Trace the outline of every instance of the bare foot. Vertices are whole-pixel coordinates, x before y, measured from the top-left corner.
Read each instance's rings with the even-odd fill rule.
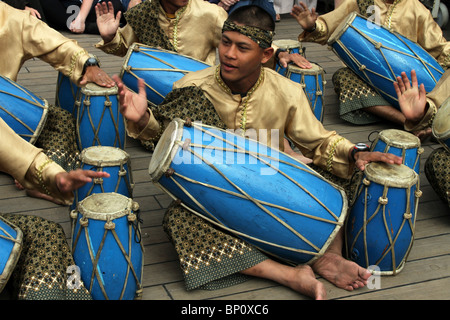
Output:
[[[426,128],[421,130],[413,132],[413,134],[419,138],[421,142],[424,142],[427,138],[431,137],[432,133],[432,129],[430,128]]]
[[[313,271],[309,265],[301,265],[294,267],[282,264],[270,259],[268,259],[248,269],[241,271],[245,274],[257,277],[269,279],[275,281],[300,293],[317,300],[321,300],[326,299],[326,291],[323,284],[317,280]]]
[[[363,287],[367,284],[367,279],[371,276],[371,272],[352,261],[345,259],[341,255],[331,252],[327,252],[312,265],[314,271],[338,287],[350,291]]]

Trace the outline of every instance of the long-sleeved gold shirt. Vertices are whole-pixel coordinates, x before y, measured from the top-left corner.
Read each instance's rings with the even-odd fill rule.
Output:
[[[65,172],[59,165],[52,161],[38,148],[27,142],[19,136],[0,118],[0,171],[8,174],[12,176],[20,182],[24,188],[37,190],[41,192],[52,196],[63,203],[68,204],[72,203],[73,199],[73,192],[61,193],[57,187],[55,177],[58,173]]]
[[[349,160],[349,151],[355,145],[339,135],[334,131],[327,131],[315,117],[311,110],[306,96],[300,85],[287,79],[269,68],[264,68],[264,77],[256,89],[250,96],[243,97],[239,94],[233,94],[219,83],[216,78],[215,67],[211,67],[206,69],[188,74],[174,84],[174,89],[189,86],[195,86],[200,87],[206,96],[210,100],[221,119],[226,125],[228,129],[240,129],[244,122],[246,131],[253,130],[259,140],[271,147],[283,150],[283,140],[285,135],[294,143],[305,156],[311,158],[315,164],[324,168],[341,177],[348,178],[353,169],[353,164]],[[146,128],[139,133],[130,122],[128,126],[128,132],[133,138],[142,139],[152,136],[159,132],[160,125],[150,112],[151,116]],[[267,134],[267,138],[258,135],[261,133]],[[277,134],[274,142],[273,133]]]
[[[205,62],[211,65],[215,64],[216,54],[216,49],[220,42],[223,23],[226,19],[228,15],[224,9],[216,5],[203,0],[190,0],[187,6],[178,10],[175,14],[175,18],[169,18],[165,12],[161,5],[159,5],[158,23],[160,27],[176,47],[177,52]],[[131,26],[128,24],[123,27],[118,29],[112,41],[105,44],[103,40],[96,44],[96,47],[106,52],[120,56],[124,56],[127,52],[130,45],[136,42],[141,42],[135,34]]]
[[[0,46],[1,50],[0,69],[1,74],[15,81],[19,71],[26,60],[36,57],[50,64],[57,70],[68,76],[76,83],[81,79],[84,64],[89,57],[88,52],[78,45],[76,41],[66,38],[62,34],[51,28],[45,23],[34,17],[27,11],[15,9],[0,1]]]

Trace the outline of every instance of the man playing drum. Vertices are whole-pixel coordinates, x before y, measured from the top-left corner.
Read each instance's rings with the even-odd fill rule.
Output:
[[[0,62],[0,73],[16,82],[18,73],[25,61],[34,57],[38,57],[60,71],[78,85],[82,86],[89,82],[93,82],[104,87],[114,87],[114,81],[96,64],[91,62],[92,58],[85,49],[81,47],[73,40],[67,38],[41,21],[30,15],[28,11],[18,10],[11,7],[0,1],[0,31],[3,35],[0,41],[2,49],[2,58]],[[36,146],[42,148],[48,156],[62,166],[66,170],[74,169],[78,152],[75,135],[75,119],[66,111],[58,107],[50,106],[47,118],[40,136],[36,142]]]
[[[411,73],[411,85],[406,73],[402,73],[401,77],[397,77],[397,83],[394,83],[399,100],[401,109],[406,118],[405,129],[411,131],[415,131],[420,129],[431,128],[436,116],[438,109],[445,103],[449,103],[450,81],[450,70],[446,71],[431,93],[426,94],[423,85],[419,85],[414,69]],[[424,169],[426,176],[433,188],[443,201],[450,206],[450,152],[444,148],[440,148],[433,151],[427,159]],[[448,134],[449,125],[447,121],[446,130]]]
[[[8,214],[0,214],[0,216],[19,228],[23,234],[22,252],[14,269],[10,275],[10,280],[7,288],[13,290],[14,299],[90,299],[90,295],[85,288],[81,287],[76,290],[71,290],[66,286],[67,276],[67,268],[75,264],[62,227],[55,223],[36,216]],[[17,135],[4,121],[0,118],[0,171],[10,174],[20,182],[25,188],[37,190],[65,204],[71,204],[74,198],[73,191],[95,178],[108,177],[108,173],[83,170],[75,170],[67,172],[46,156],[43,152]]]
[[[118,84],[122,112],[128,123],[128,132],[133,137],[151,139],[159,136],[172,118],[188,118],[221,128],[236,129],[243,133],[264,128],[270,133],[272,128],[279,133],[276,137],[258,137],[270,145],[278,144],[280,150],[284,150],[284,134],[307,156],[313,159],[314,164],[344,179],[350,176],[355,165],[362,170],[367,162],[378,161],[400,164],[402,159],[392,155],[369,152],[358,152],[351,156],[354,144],[332,131],[327,131],[312,113],[306,96],[300,86],[270,69],[261,66],[273,56],[272,40],[275,23],[270,14],[274,8],[265,6],[266,2],[255,2],[255,5],[237,6],[224,24],[219,50],[220,65],[188,74],[174,85],[174,89],[154,113],[148,108],[144,85],[141,80],[139,94],[128,91],[118,77],[114,77]],[[289,266],[275,261],[250,245],[216,228],[205,220],[190,212],[174,202],[169,208],[164,218],[164,228],[174,244],[179,255],[187,289],[204,288],[214,289],[240,282],[248,275],[271,279],[316,299],[327,298],[323,284],[315,278],[314,271],[341,288],[352,290],[364,286],[371,273],[341,256],[342,234],[337,237],[327,252],[312,265]],[[204,251],[212,254],[208,261],[197,261],[194,254]],[[220,253],[224,246],[231,244],[239,253],[231,255]]]
[[[325,44],[330,37],[344,19],[352,12],[356,12],[391,30],[396,32],[417,43],[439,62],[444,69],[450,67],[450,43],[443,36],[442,31],[438,25],[433,19],[428,9],[418,1],[414,0],[345,0],[338,8],[326,14],[319,16],[309,11],[303,3],[294,7],[291,14],[295,17],[304,31],[299,36],[299,41],[307,41]],[[405,115],[399,110],[390,105],[385,99],[348,68],[340,68],[333,76],[333,82],[340,101],[340,115],[342,119],[355,124],[366,124],[375,122],[383,119],[387,119],[401,125],[405,125]],[[419,137],[427,132],[420,131],[416,133]],[[428,129],[428,134],[432,133]]]

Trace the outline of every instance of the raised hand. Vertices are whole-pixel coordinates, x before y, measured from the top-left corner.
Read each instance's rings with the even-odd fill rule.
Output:
[[[97,25],[101,36],[104,42],[107,43],[111,41],[114,37],[119,27],[120,23],[121,15],[121,11],[119,11],[115,17],[114,12],[114,8],[111,2],[105,3],[107,2],[101,2],[96,5],[95,9],[97,20]]]
[[[404,115],[406,119],[415,122],[420,121],[424,116],[426,112],[426,107],[427,103],[426,98],[426,92],[423,84],[418,85],[417,76],[415,70],[411,70],[411,78],[412,86],[405,72],[401,72],[401,77],[397,77],[397,82],[394,82],[394,87],[397,94],[398,100],[401,110]]]
[[[305,30],[310,30],[314,28],[318,15],[315,10],[315,8],[314,8],[310,11],[305,3],[301,2],[300,1],[299,5],[294,5],[292,9],[290,14],[295,18],[301,27]]]

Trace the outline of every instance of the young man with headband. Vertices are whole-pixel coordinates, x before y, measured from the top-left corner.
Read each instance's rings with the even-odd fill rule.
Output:
[[[225,129],[234,129],[244,134],[252,129],[258,131],[263,128],[267,132],[279,131],[276,136],[258,137],[260,141],[266,141],[269,146],[278,145],[280,150],[284,149],[284,134],[299,148],[302,153],[313,160],[314,164],[343,178],[349,178],[355,164],[362,170],[369,161],[383,161],[391,163],[401,163],[401,159],[391,155],[367,152],[357,152],[353,160],[350,154],[354,144],[332,131],[327,131],[312,113],[306,96],[300,86],[275,72],[262,66],[274,53],[271,45],[274,27],[274,8],[266,1],[240,1],[235,5],[224,25],[219,51],[220,64],[201,71],[190,73],[174,84],[174,88],[163,103],[152,110],[148,108],[142,80],[138,94],[128,91],[116,76],[119,88],[119,97],[122,107],[122,112],[128,122],[128,132],[133,137],[151,139],[160,135],[169,121],[176,117],[184,119],[188,117],[195,121]],[[345,259],[341,255],[342,241],[341,234],[334,242],[327,253],[311,266],[305,265],[292,267],[273,260],[247,243],[216,228],[203,219],[183,208],[174,202],[168,207],[163,224],[179,256],[187,289],[204,288],[218,288],[239,282],[247,275],[270,279],[316,299],[326,299],[326,292],[322,283],[315,278],[314,271],[338,286],[350,290],[364,286],[370,275],[368,271]],[[224,243],[233,245],[241,253],[230,256],[221,253]],[[196,259],[196,254],[203,252],[212,252],[212,258]]]

